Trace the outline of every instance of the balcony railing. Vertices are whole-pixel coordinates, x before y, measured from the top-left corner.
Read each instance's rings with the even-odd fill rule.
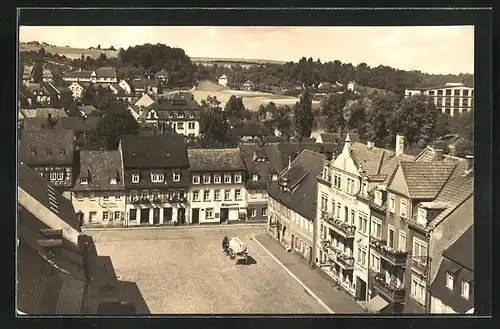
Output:
[[[324,213],[322,217],[323,220],[328,223],[332,225],[337,233],[341,235],[345,238],[354,238],[356,227],[348,224],[346,222],[342,221],[339,219],[334,219],[333,216],[328,214]]]
[[[155,198],[154,196],[152,202],[155,204],[162,204],[163,202],[163,198],[156,196]]]
[[[381,274],[376,274],[373,278],[373,286],[383,294],[387,298],[392,302],[396,302],[400,303],[405,301],[405,290],[404,286],[391,282],[392,283],[387,283],[383,275]]]
[[[317,176],[318,183],[319,182],[325,185],[330,186],[332,181],[331,179],[331,175],[329,175],[326,177],[322,176],[324,175],[321,175]]]
[[[352,270],[354,267],[354,257],[349,256],[342,253],[337,253],[336,258],[336,263],[340,266],[345,270]]]
[[[408,255],[408,252],[396,250],[387,246],[385,240],[380,240],[371,236],[370,237],[370,244],[374,251],[391,264],[395,266],[405,266]]]
[[[141,197],[137,198],[133,198],[132,200],[132,204],[150,204],[151,202],[151,200],[147,197]]]
[[[320,240],[320,246],[323,251],[328,252],[331,246],[331,241],[328,239],[321,237]]]
[[[422,274],[425,275],[426,275],[427,271],[428,259],[428,257],[422,256],[421,257],[417,256],[410,256],[411,258],[412,267]]]

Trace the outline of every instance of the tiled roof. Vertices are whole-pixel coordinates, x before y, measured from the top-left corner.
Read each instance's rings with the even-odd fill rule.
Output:
[[[59,217],[63,221],[76,230],[81,231],[80,227],[77,221],[73,206],[70,200],[64,197],[50,186],[46,180],[23,164],[20,164],[18,168],[18,187],[22,189],[46,208]]]
[[[117,76],[117,72],[115,68],[113,67],[102,67],[95,70],[97,79],[98,78],[116,78]]]
[[[181,135],[169,135],[167,136],[123,136],[121,139],[121,144],[123,163],[124,167],[149,168],[159,167],[164,168],[177,168],[188,167],[189,163],[186,146],[185,138]]]
[[[361,165],[363,169],[367,175],[375,175],[379,174],[382,166],[382,162],[387,152],[387,156],[391,156],[386,150],[374,147],[370,149],[365,144],[356,142],[351,144],[350,150],[351,152],[351,157],[357,166]]]
[[[304,150],[291,164],[291,170],[285,169],[281,174],[278,181],[274,181],[269,185],[268,192],[269,196],[281,203],[295,212],[312,221],[316,219],[317,187],[316,177],[322,172],[324,156],[318,153],[308,150]],[[293,193],[280,190],[279,182],[285,177],[289,177],[289,186],[293,188]]]
[[[206,171],[245,170],[245,166],[239,149],[235,148],[233,149],[188,149],[188,154],[191,171]]]
[[[474,227],[472,224],[454,243],[443,252],[443,256],[452,261],[459,264],[463,267],[471,271],[474,271]]]
[[[441,190],[455,168],[456,164],[452,162],[439,161],[427,162],[413,162],[401,161],[400,164],[403,174],[404,175],[410,198],[415,199],[434,199]]]
[[[101,119],[100,117],[62,117],[54,119],[50,126],[47,119],[33,118],[27,118],[25,121],[25,129],[36,130],[55,130],[53,131],[70,130],[76,132],[87,132],[92,130],[96,128],[98,124]]]
[[[64,110],[65,109],[51,108],[37,108],[35,109],[20,109],[24,114],[26,118],[48,118],[49,114],[50,114],[52,118],[56,119],[62,117],[68,117],[68,116]]]
[[[80,174],[77,179],[74,188],[75,191],[90,190],[123,190],[124,186],[123,168],[119,151],[91,151],[83,150],[80,154]],[[82,184],[81,182],[84,177],[88,179],[88,184]],[[110,184],[110,178],[116,178],[116,184]]]
[[[78,110],[82,111],[84,114],[88,115],[99,110],[92,105],[86,105],[78,107]]]
[[[192,94],[176,93],[163,98],[158,98],[154,103],[148,106],[148,108],[158,110],[158,111],[165,110],[171,110],[175,111],[184,110],[191,110],[191,111],[200,109],[200,105],[192,98]]]
[[[248,136],[272,136],[275,134],[272,130],[262,123],[258,122],[252,122],[254,121],[250,122],[245,122],[240,126],[234,127],[233,131],[236,135],[237,136],[241,137]]]
[[[82,78],[90,78],[92,71],[85,71],[81,70],[83,71],[76,71],[68,72],[64,74],[65,77]]]
[[[144,90],[149,87],[158,87],[159,83],[159,80],[157,79],[151,79],[139,78],[135,78],[130,81],[130,86],[131,84],[132,88],[136,90],[140,89]]]
[[[29,83],[25,85],[28,91],[29,90],[32,94],[36,94],[40,93],[45,96],[50,96],[54,94],[53,90],[51,89],[49,90],[44,83]]]
[[[71,165],[73,162],[73,132],[66,130],[23,130],[22,133],[19,148],[19,159],[27,165]],[[51,150],[51,154],[47,154],[47,149]],[[62,149],[64,150],[63,154],[59,151]],[[35,150],[35,154],[31,152]]]

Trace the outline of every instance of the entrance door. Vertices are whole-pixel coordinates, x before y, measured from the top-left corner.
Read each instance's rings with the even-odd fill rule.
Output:
[[[220,223],[222,223],[228,220],[229,214],[229,208],[221,208],[220,211]]]
[[[137,220],[137,209],[130,209],[129,218],[129,220],[133,221]]]
[[[173,211],[171,207],[166,207],[168,208],[164,208],[163,213],[164,211],[164,222],[168,222],[172,221],[173,213]]]
[[[308,262],[311,263],[312,261],[313,250],[311,246],[309,246],[308,257]]]
[[[143,224],[149,224],[149,214],[150,210],[149,208],[145,208],[140,210],[140,223]]]
[[[199,222],[199,208],[193,208],[192,211],[192,224],[198,224]]]
[[[96,221],[97,219],[97,212],[90,212],[89,215],[89,222],[91,223]]]
[[[84,222],[84,216],[83,212],[79,211],[78,210],[77,217],[77,221],[78,219],[79,226],[83,226]]]
[[[153,224],[156,225],[160,223],[160,208],[154,208],[153,211]]]
[[[356,296],[358,300],[362,301],[366,300],[366,282],[361,279],[358,277],[357,276],[356,289]]]
[[[178,223],[183,224],[185,224],[185,218],[186,220],[185,215],[186,209],[184,208],[179,208],[178,211]]]

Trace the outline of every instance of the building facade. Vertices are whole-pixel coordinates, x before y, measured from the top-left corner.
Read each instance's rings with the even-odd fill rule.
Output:
[[[63,77],[63,81],[70,82],[76,82],[99,83],[118,83],[117,76],[117,72],[115,68],[111,67],[102,67],[92,71],[84,71],[82,70],[64,73]]]
[[[426,95],[432,98],[438,111],[452,116],[463,113],[472,111],[474,108],[474,88],[468,87],[461,83],[447,83],[443,86],[418,89],[405,89],[405,96],[407,98],[416,95]]]
[[[190,224],[221,223],[246,220],[247,216],[246,191],[245,187],[246,175],[245,166],[240,153],[240,149],[189,149],[188,151],[190,170],[190,179],[191,187],[188,198],[191,206]]]
[[[188,223],[188,212],[187,193],[189,186],[189,162],[184,137],[176,134],[171,136],[123,136],[120,141],[119,148],[123,163],[124,171],[124,185],[126,197],[125,209],[126,213],[125,226],[173,224],[178,225]]]
[[[123,169],[120,153],[117,151],[80,151],[80,166],[79,175],[73,188],[72,201],[79,222],[81,226],[103,226],[107,227],[112,226],[123,226],[125,218],[125,195]]]

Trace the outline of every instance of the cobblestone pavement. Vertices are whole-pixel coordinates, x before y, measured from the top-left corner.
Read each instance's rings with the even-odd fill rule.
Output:
[[[255,234],[264,233],[264,226],[251,226],[223,227],[212,226],[208,227],[177,229],[144,229],[87,231],[87,235],[95,236],[98,255],[110,255],[119,279],[136,282],[152,314],[165,313],[169,314],[254,313],[326,313],[325,309],[296,281],[259,246],[252,238]],[[224,235],[240,237],[249,247],[249,265],[237,265],[221,251],[221,240]]]

